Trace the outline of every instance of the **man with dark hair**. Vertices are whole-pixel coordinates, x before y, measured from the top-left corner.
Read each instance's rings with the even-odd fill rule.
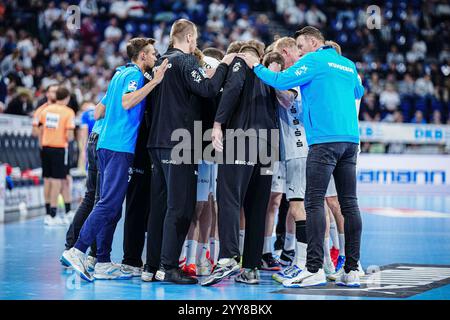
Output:
[[[144,73],[155,66],[156,57],[152,39],[136,38],[130,40],[127,47],[127,52],[132,62],[125,66],[118,68],[109,85],[105,96],[95,109],[95,119],[104,118],[101,132],[97,145],[100,176],[100,199],[97,203],[81,229],[79,237],[73,248],[64,252],[61,259],[75,270],[84,280],[91,281],[98,279],[128,279],[133,275],[123,270],[120,266],[111,262],[110,254],[113,237],[116,226],[121,216],[121,209],[128,187],[130,168],[133,162],[136,140],[144,109],[144,99],[161,81],[167,68],[167,59],[163,62],[154,75],[153,80],[144,85]],[[85,253],[96,239],[97,244],[97,256],[98,262],[95,266],[94,277],[87,271],[85,261]]]
[[[245,45],[248,45],[254,47],[258,52],[259,57],[263,57],[263,56],[265,52],[265,44],[259,40],[253,39],[251,40],[246,41]]]
[[[354,63],[336,52],[332,46],[326,46],[324,38],[320,31],[312,27],[305,27],[296,34],[298,47],[304,53],[308,53],[285,71],[276,73],[262,66],[257,59],[250,56],[246,57],[246,62],[260,79],[279,90],[285,90],[299,85],[301,90],[305,129],[309,148],[306,167],[306,191],[305,198],[307,241],[308,239],[306,268],[296,276],[282,283],[289,287],[305,287],[327,284],[323,266],[324,251],[323,250],[326,221],[324,209],[324,200],[331,175],[334,175],[339,202],[345,219],[345,250],[346,254],[345,271],[336,281],[338,285],[354,287],[360,285],[358,266],[362,225],[356,193],[356,161],[359,143],[359,131],[355,99],[360,99],[364,92]]]
[[[294,33],[294,38],[297,39],[302,36],[306,38],[313,38],[320,43],[325,43],[325,38],[320,30],[312,26],[307,26],[299,30]],[[311,51],[305,50],[305,52],[309,52]],[[298,49],[303,50],[303,47]]]
[[[44,162],[42,150],[42,145],[40,131],[40,114],[47,106],[56,102],[56,91],[58,87],[58,83],[55,83],[48,85],[45,91],[46,101],[34,111],[33,115],[32,126],[32,136],[37,137],[39,145],[40,150],[41,166],[44,166]],[[44,183],[44,193],[45,203],[46,215],[50,216],[51,212],[50,211],[50,197],[49,190],[50,192],[49,184],[50,182],[48,178],[43,177]],[[55,220],[51,220],[47,219],[47,221],[57,221]]]
[[[179,267],[179,257],[195,210],[197,177],[197,164],[198,159],[194,159],[194,145],[191,140],[194,136],[194,122],[201,119],[200,108],[193,98],[195,96],[210,98],[216,97],[225,78],[228,66],[234,56],[225,56],[212,78],[207,79],[200,67],[198,60],[193,54],[197,46],[197,27],[190,21],[181,18],[173,24],[170,34],[170,40],[172,47],[160,58],[169,60],[170,68],[158,89],[151,95],[152,115],[148,145],[153,165],[152,172],[151,209],[148,223],[147,238],[147,259],[142,276],[142,281],[151,281],[155,279],[180,284],[196,284],[198,279],[185,275]],[[189,134],[188,141],[174,141],[172,135],[177,128],[180,132]],[[176,159],[173,155],[181,155],[183,159]]]
[[[272,63],[274,63],[279,64],[279,65],[282,71],[283,70],[285,66],[285,61],[284,63],[283,57],[280,53],[276,52],[270,52],[266,54],[265,54],[263,58],[263,65],[268,68]]]
[[[50,204],[50,213],[45,218],[45,223],[49,225],[60,224],[64,223],[57,217],[57,199],[62,190],[62,186],[63,182],[66,178],[69,169],[67,149],[69,141],[73,140],[75,124],[74,123],[75,113],[67,105],[70,98],[70,92],[64,87],[58,87],[55,93],[55,102],[46,106],[44,110],[39,113],[39,123],[41,126],[41,136],[43,167],[43,177],[49,181],[48,189]]]
[[[219,260],[213,273],[201,283],[205,286],[214,285],[223,279],[239,272],[240,268],[239,232],[241,207],[245,210],[245,235],[242,264],[243,270],[234,280],[246,284],[258,284],[260,280],[258,268],[260,268],[264,237],[265,214],[269,197],[272,177],[261,157],[263,155],[273,156],[271,148],[278,147],[271,144],[271,129],[277,128],[276,117],[276,101],[275,90],[264,84],[254,75],[241,58],[237,57],[233,62],[228,73],[222,96],[215,119],[212,135],[213,145],[217,152],[223,153],[224,164],[219,163],[217,193],[220,248]],[[249,54],[256,60],[260,60],[260,53],[256,47],[251,45],[244,45],[239,52]],[[233,134],[226,136],[222,144],[223,135],[222,127],[235,130]],[[265,131],[267,135],[261,133]]]
[[[224,55],[224,53],[220,50],[216,48],[208,47],[210,48],[206,48],[202,51],[204,56],[207,57],[213,58],[219,61],[220,61],[223,59]]]

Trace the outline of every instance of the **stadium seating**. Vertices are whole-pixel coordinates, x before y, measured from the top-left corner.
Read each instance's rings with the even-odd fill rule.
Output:
[[[40,167],[39,148],[37,138],[25,135],[5,133],[1,133],[0,136],[0,162],[7,163],[14,167],[19,167],[23,171],[30,169],[35,169]]]

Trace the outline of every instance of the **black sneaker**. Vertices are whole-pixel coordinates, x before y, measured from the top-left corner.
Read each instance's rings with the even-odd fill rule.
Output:
[[[262,263],[261,268],[262,270],[273,271],[279,271],[281,270],[281,266],[279,262],[273,258],[273,257],[272,253],[267,253],[262,255]]]
[[[238,273],[240,269],[240,265],[234,257],[229,259],[220,259],[214,270],[211,275],[206,278],[201,284],[203,286],[209,286],[218,283],[224,279]]]
[[[141,276],[141,280],[145,282],[151,282],[155,280],[155,277],[157,270],[156,268],[153,268],[146,264],[145,263]]]
[[[280,257],[279,261],[282,266],[290,266],[292,263],[295,256],[295,250],[290,250],[288,251],[283,249],[282,253]]]
[[[276,239],[274,243],[274,251],[276,251],[283,250],[284,244],[284,234],[276,234]]]
[[[155,279],[156,279],[160,281],[173,282],[171,283],[180,284],[197,284],[198,282],[197,278],[189,276],[182,271],[181,268],[175,268],[167,269],[161,268],[156,272]]]
[[[252,269],[246,269],[241,272],[235,279],[236,283],[237,282],[248,284],[259,284],[260,282],[260,277],[259,270],[256,268]]]

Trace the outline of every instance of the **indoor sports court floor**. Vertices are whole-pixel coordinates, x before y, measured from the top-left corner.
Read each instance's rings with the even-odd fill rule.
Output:
[[[269,272],[262,272],[262,283],[257,286],[248,286],[234,283],[232,278],[214,287],[182,286],[164,283],[143,283],[137,278],[131,281],[98,281],[91,283],[80,281],[71,270],[63,269],[59,263],[59,257],[64,247],[65,227],[44,227],[43,217],[0,225],[0,299],[80,299],[84,300],[107,299],[179,299],[184,300],[221,299],[246,300],[320,299],[450,299],[450,193],[446,196],[392,196],[368,195],[359,197],[363,217],[362,264],[365,269],[369,268],[372,273],[364,278],[360,289],[342,289],[331,284],[313,289],[287,289],[271,280]],[[113,260],[121,262],[123,218],[114,240],[113,253]]]

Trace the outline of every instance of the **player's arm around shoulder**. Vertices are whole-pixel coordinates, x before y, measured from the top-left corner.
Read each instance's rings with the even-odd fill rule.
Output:
[[[139,72],[134,72],[129,76],[125,80],[125,84],[123,89],[122,100],[122,106],[126,111],[136,106],[163,80],[168,65],[168,61],[169,60],[165,59],[160,66],[156,67],[154,72],[153,79],[143,86],[142,88],[138,89],[138,85],[141,76]]]
[[[287,90],[297,86],[304,85],[313,80],[318,70],[317,66],[318,64],[315,57],[311,54],[307,54],[296,62],[294,65],[281,72],[274,72],[260,64],[256,64],[253,60],[246,59],[248,66],[252,68],[257,76],[265,83],[279,90]]]

